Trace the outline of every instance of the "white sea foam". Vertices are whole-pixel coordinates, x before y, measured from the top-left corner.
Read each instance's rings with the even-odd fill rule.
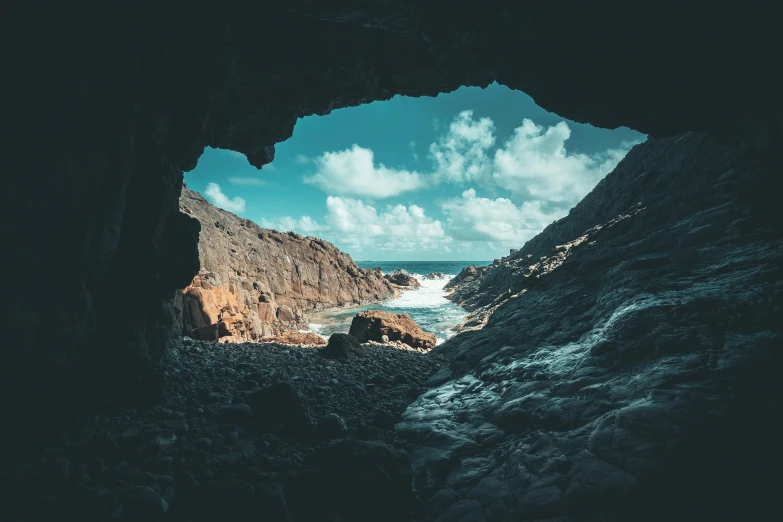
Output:
[[[388,308],[433,308],[444,304],[447,293],[444,288],[447,283],[453,276],[447,276],[442,279],[437,279],[431,280],[417,274],[414,275],[421,285],[421,288],[404,291],[400,297],[386,304]]]

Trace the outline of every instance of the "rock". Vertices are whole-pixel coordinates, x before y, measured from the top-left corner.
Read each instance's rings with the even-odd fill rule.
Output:
[[[444,279],[445,277],[444,273],[439,272],[435,272],[433,273],[429,273],[424,276],[425,279],[431,280],[435,280]]]
[[[474,500],[459,500],[440,516],[436,520],[436,522],[486,522],[483,510],[480,503]]]
[[[412,347],[427,349],[434,348],[436,343],[436,335],[425,332],[412,320],[408,314],[396,314],[375,310],[358,313],[352,321],[349,333],[361,342],[374,341],[381,342],[384,336],[391,341],[400,341]]]
[[[329,359],[346,359],[357,355],[361,350],[359,342],[354,336],[347,334],[335,333],[330,336],[327,346],[320,351],[321,355]]]
[[[263,514],[263,520],[267,522],[294,522],[286,502],[282,485],[271,483],[262,483],[255,486],[256,494],[256,500],[258,504],[259,511]]]
[[[430,389],[409,406],[395,432],[411,445],[416,488],[427,496],[448,485],[463,499],[443,514],[443,521],[475,516],[476,520],[502,521],[506,512],[521,520],[678,520],[762,519],[781,510],[765,497],[775,489],[763,477],[771,459],[775,470],[782,461],[775,435],[782,411],[783,383],[777,378],[783,359],[777,349],[783,338],[779,317],[782,290],[770,291],[783,262],[782,229],[751,219],[756,203],[739,203],[736,194],[750,181],[756,160],[721,144],[715,137],[694,132],[640,144],[565,217],[555,222],[509,257],[461,282],[453,295],[473,311],[467,328],[434,351],[449,358],[448,367],[431,376]],[[762,237],[776,237],[773,248]]]
[[[412,500],[410,458],[405,452],[381,443],[342,440],[317,448],[314,454],[303,462],[301,471],[287,489],[286,494],[291,509],[297,520],[316,520],[323,513],[331,513],[338,519],[347,522],[364,522],[371,520],[382,522],[397,522],[408,519]]]
[[[219,419],[223,422],[228,423],[241,424],[250,422],[254,419],[253,410],[249,404],[245,403],[237,403],[224,406],[220,409]]]
[[[200,266],[199,273],[181,293],[182,306],[179,321],[185,335],[202,340],[256,341],[260,340],[290,344],[325,344],[319,336],[295,331],[307,327],[303,312],[318,307],[331,307],[382,301],[399,295],[399,291],[376,271],[361,269],[348,256],[326,241],[264,229],[252,222],[217,208],[197,193],[184,187],[180,199],[180,210],[202,223],[198,243]]]
[[[205,437],[201,437],[201,438],[194,440],[192,444],[198,449],[203,450],[209,450],[212,446],[213,442],[211,438]]]
[[[161,520],[168,511],[168,503],[153,488],[146,486],[131,489],[124,494],[124,507],[123,514],[125,520],[142,522],[149,520]]]
[[[308,438],[312,433],[312,422],[307,404],[303,396],[286,383],[279,383],[259,390],[248,396],[248,401],[252,406],[255,420],[263,427],[275,428],[288,435],[298,438]]]
[[[446,382],[453,377],[453,372],[448,366],[444,366],[428,378],[424,386],[431,387],[436,387]]]
[[[384,334],[384,335],[381,336],[381,342],[385,343],[389,343],[390,341],[389,336]]]
[[[338,414],[329,414],[319,420],[317,427],[320,436],[323,440],[327,440],[344,437],[347,433],[348,429],[344,420]]]
[[[327,341],[319,335],[313,332],[286,331],[275,337],[263,338],[258,341],[263,343],[272,342],[281,344],[298,345],[313,345],[318,346],[327,344]]]
[[[398,269],[384,276],[386,280],[399,286],[414,289],[418,288],[421,286],[418,280],[404,269]]]
[[[212,522],[217,520],[236,521],[259,519],[258,506],[253,486],[244,481],[233,479],[226,479],[202,484],[181,489],[177,491],[177,500],[173,506],[170,518],[177,520],[190,520],[196,522]]]

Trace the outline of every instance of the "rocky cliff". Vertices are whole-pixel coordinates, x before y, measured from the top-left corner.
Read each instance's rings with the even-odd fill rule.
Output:
[[[431,378],[431,389],[410,407],[397,431],[412,442],[415,486],[438,521],[585,520],[643,521],[774,520],[783,515],[775,497],[782,478],[762,471],[783,465],[779,441],[783,433],[783,381],[778,377],[783,360],[783,219],[764,187],[773,186],[779,167],[720,144],[714,136],[693,132],[666,139],[652,139],[634,149],[568,216],[548,227],[520,250],[462,285],[458,295],[476,309],[473,326],[434,350],[450,358],[450,366]]]
[[[276,336],[287,330],[301,329],[307,326],[306,313],[324,308],[372,303],[399,296],[396,286],[386,281],[380,271],[359,268],[348,255],[340,251],[333,245],[321,239],[264,229],[252,222],[213,206],[199,194],[184,187],[180,199],[180,209],[186,215],[197,219],[201,226],[199,241],[200,270],[189,286],[181,291],[181,321],[183,334],[199,339],[237,342]]]

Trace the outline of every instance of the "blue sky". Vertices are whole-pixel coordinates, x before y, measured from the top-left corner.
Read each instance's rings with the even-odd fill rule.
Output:
[[[488,260],[508,254],[509,248],[517,248],[553,221],[561,217],[606,175],[635,143],[641,143],[646,136],[626,128],[608,130],[571,122],[540,108],[526,94],[493,84],[486,89],[465,88],[433,98],[396,97],[388,101],[338,110],[326,116],[311,116],[298,120],[292,138],[276,146],[275,162],[257,171],[241,153],[207,148],[195,169],[184,176],[188,186],[218,206],[269,228],[325,238],[358,260]]]

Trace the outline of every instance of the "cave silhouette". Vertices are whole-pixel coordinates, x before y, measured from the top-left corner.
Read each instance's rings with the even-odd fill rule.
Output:
[[[3,436],[26,439],[42,420],[71,421],[106,392],[137,408],[157,403],[162,376],[154,370],[175,337],[173,295],[198,273],[198,222],[177,210],[184,172],[192,169],[206,146],[240,151],[258,168],[274,160],[274,145],[290,137],[297,118],[401,95],[432,96],[464,86],[487,86],[494,81],[532,96],[538,105],[569,119],[602,127],[626,126],[649,135],[657,148],[625,159],[662,180],[654,189],[674,197],[679,181],[667,193],[667,154],[678,158],[672,169],[693,172],[693,202],[727,190],[726,206],[749,203],[747,222],[764,228],[763,243],[770,253],[780,242],[780,142],[783,135],[783,76],[780,72],[779,4],[750,1],[723,6],[680,2],[484,2],[332,0],[323,2],[230,0],[222,2],[165,2],[148,9],[142,3],[78,2],[15,3],[4,10],[2,37],[4,84],[1,157],[5,196],[2,207],[3,257],[7,275],[0,308],[8,324],[0,352]],[[759,349],[770,357],[724,386],[737,394],[726,423],[714,417],[683,443],[677,462],[662,461],[660,475],[638,479],[644,486],[627,495],[623,485],[586,487],[563,508],[537,500],[531,509],[511,492],[515,505],[494,506],[466,497],[447,503],[441,520],[530,520],[774,520],[781,514],[774,497],[779,486],[781,389],[775,382],[780,368],[777,337]],[[708,177],[672,148],[679,133],[707,132],[707,140],[685,139],[700,162],[734,150],[749,174],[729,190],[716,184],[718,164]],[[572,484],[627,479],[615,470],[633,464],[620,451],[604,475],[573,461]],[[469,353],[468,344],[489,341],[473,332],[455,345],[454,371],[468,372],[487,352]],[[766,273],[765,314],[780,314],[779,273]],[[766,316],[757,322],[742,314],[744,335],[781,331]],[[565,428],[550,419],[539,428],[554,433]],[[741,297],[743,286],[723,287],[724,295]],[[331,520],[358,520],[366,513],[358,510]],[[677,425],[679,417],[673,411],[658,421]],[[484,487],[502,489],[502,476]],[[714,363],[705,356],[699,367],[705,371]],[[544,484],[537,492],[549,493],[556,485]],[[499,315],[511,329],[516,319]],[[612,496],[589,496],[612,488]]]

